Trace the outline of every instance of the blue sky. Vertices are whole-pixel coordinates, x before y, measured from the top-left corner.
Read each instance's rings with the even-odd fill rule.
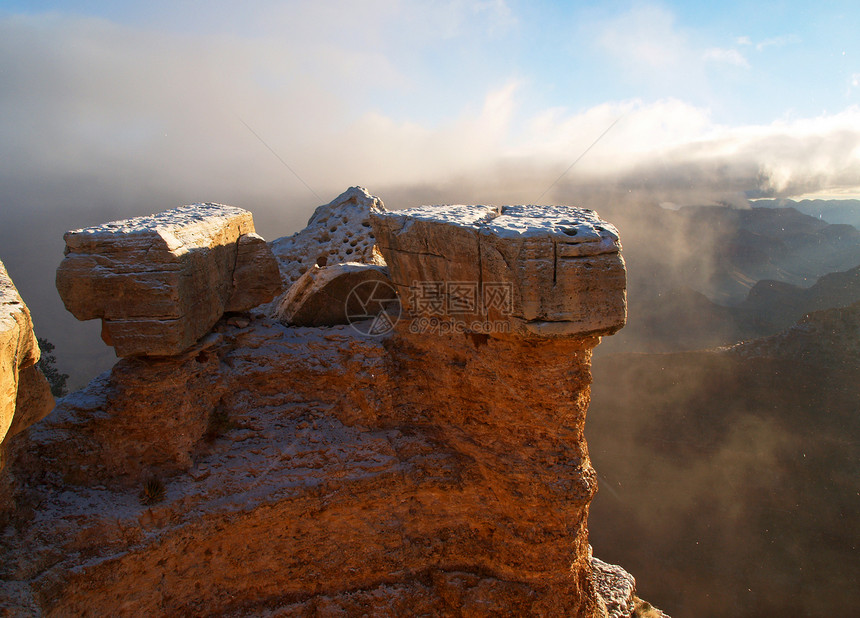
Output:
[[[362,103],[400,120],[439,122],[460,112],[464,105],[478,105],[486,92],[516,79],[529,90],[522,112],[558,106],[580,111],[610,100],[678,98],[711,109],[718,123],[762,123],[790,115],[805,116],[836,112],[860,101],[860,36],[860,6],[855,2],[685,2],[663,3],[619,2],[489,2],[369,2],[347,3],[233,2],[2,2],[4,12],[35,15],[53,12],[72,17],[98,17],[127,27],[181,36],[225,37],[249,41],[307,40],[356,55],[355,70],[367,72],[368,82],[381,81],[383,99],[365,91]],[[261,81],[271,78],[274,87],[288,83],[268,59],[261,59]],[[390,71],[390,81],[378,73],[382,64]],[[326,65],[314,67],[325,73]]]
[[[546,166],[545,178],[564,168],[616,119],[623,119],[577,169],[581,174],[629,174],[656,159],[665,167],[718,155],[746,163],[737,187],[757,176],[764,191],[776,194],[853,193],[860,184],[860,152],[853,141],[860,135],[860,10],[856,2],[574,2],[566,3],[490,0],[327,2],[192,2],[152,0],[147,2],[0,2],[1,137],[15,154],[15,174],[33,174],[46,167],[72,175],[92,174],[86,163],[126,176],[167,175],[172,182],[229,190],[228,170],[263,186],[284,169],[243,127],[247,122],[322,195],[357,180],[369,185],[430,182],[462,174],[478,175],[505,165]]]

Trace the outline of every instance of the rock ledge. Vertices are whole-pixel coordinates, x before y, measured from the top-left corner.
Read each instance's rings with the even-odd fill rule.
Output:
[[[467,331],[476,329],[468,325],[487,325],[490,336],[516,335],[528,338],[550,338],[587,335],[609,335],[620,329],[626,321],[626,272],[617,231],[612,225],[599,219],[594,211],[568,206],[517,206],[441,205],[370,214],[379,247],[389,267],[392,281],[398,287],[405,312],[414,318],[427,317],[464,323]]]
[[[236,207],[207,203],[181,207],[161,213],[66,232],[66,257],[57,270],[57,288],[68,310],[80,320],[101,318],[103,322],[102,338],[115,348],[118,356],[169,355],[181,353],[209,331],[226,310],[242,311],[272,299],[280,289],[277,265],[264,240],[255,234],[251,213]]]

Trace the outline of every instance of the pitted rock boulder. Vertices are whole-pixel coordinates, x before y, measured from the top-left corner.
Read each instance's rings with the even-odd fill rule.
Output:
[[[152,355],[175,355],[188,348],[209,331],[226,310],[237,311],[249,309],[274,297],[279,290],[279,282],[274,275],[274,260],[263,240],[255,235],[252,213],[236,207],[207,203],[181,207],[154,215],[119,221],[65,233],[66,255],[57,272],[57,288],[67,309],[80,320],[102,318],[102,337],[121,356]]]
[[[509,334],[531,338],[613,334],[626,322],[626,273],[617,230],[590,210],[568,206],[483,206],[445,205],[373,214],[371,218],[379,247],[388,265],[393,283],[398,287],[405,312],[413,317],[430,317],[458,322],[471,331],[470,325],[487,326],[488,334],[502,336]]]
[[[40,357],[39,347],[33,328],[30,313],[3,265],[0,261],[0,469],[4,462],[3,452],[8,438],[46,416],[55,405],[47,381],[36,365]]]
[[[322,267],[349,262],[384,265],[381,255],[375,249],[375,240],[370,221],[371,213],[386,212],[382,200],[370,194],[365,188],[356,186],[350,188],[329,203],[318,207],[309,220],[306,228],[292,236],[279,238],[269,244],[277,260],[284,284],[287,289],[315,265]]]

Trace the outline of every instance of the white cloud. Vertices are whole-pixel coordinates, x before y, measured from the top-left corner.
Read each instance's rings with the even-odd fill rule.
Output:
[[[578,166],[579,170],[596,174],[607,169],[622,170],[639,163],[643,158],[701,137],[711,129],[712,125],[707,111],[675,99],[667,99],[648,104],[638,101],[602,104],[579,113],[565,115],[563,110],[550,110],[533,118],[529,123],[528,140],[521,145],[519,153],[523,156],[546,161],[572,160],[614,122],[621,119]]]
[[[780,47],[801,42],[801,40],[799,36],[792,34],[782,35],[765,39],[756,44],[756,50],[761,51],[769,47]]]
[[[533,140],[521,148],[522,161],[538,161],[561,172],[614,120],[623,114],[623,119],[572,169],[567,180],[572,186],[589,187],[591,191],[624,184],[646,188],[651,194],[676,203],[705,202],[708,195],[713,200],[733,202],[746,191],[756,189],[785,197],[822,191],[857,194],[860,190],[860,107],[852,107],[839,114],[779,121],[770,124],[731,127],[714,124],[707,110],[673,99],[647,104],[635,101],[613,105],[601,105],[581,113],[565,115],[563,111],[552,110],[532,120]]]
[[[344,149],[346,157],[330,159],[332,166],[348,170],[348,176],[374,179],[377,183],[395,184],[432,182],[459,174],[483,172],[495,161],[510,153],[509,137],[517,107],[516,96],[521,84],[515,80],[486,94],[481,110],[474,113],[465,108],[459,117],[435,127],[426,127],[410,121],[398,122],[376,112],[367,113],[349,128],[344,135],[344,144],[357,145],[366,144],[359,159],[352,155],[358,149],[351,146]]]
[[[676,27],[674,14],[664,8],[653,6],[639,6],[601,25],[598,41],[605,50],[632,70],[662,70],[682,63],[686,55],[685,52],[689,45],[687,37]]]
[[[664,97],[695,93],[700,99],[709,98],[715,90],[713,68],[718,66],[749,68],[749,63],[744,55],[737,49],[711,45],[695,31],[677,23],[674,13],[660,6],[641,5],[612,19],[595,25],[597,46],[618,66],[618,76],[625,78],[642,92]]]
[[[352,185],[439,184],[463,175],[496,187],[495,170],[504,163],[537,170],[552,181],[614,121],[621,119],[571,172],[571,179],[629,178],[647,168],[651,182],[660,184],[683,167],[688,190],[698,182],[737,187],[754,183],[759,173],[774,193],[860,186],[860,111],[854,108],[839,115],[733,129],[715,124],[708,109],[677,98],[610,102],[575,111],[551,107],[524,117],[520,104],[528,94],[516,78],[496,85],[478,99],[462,96],[456,114],[432,123],[419,123],[414,115],[396,119],[376,105],[377,88],[405,79],[390,57],[373,46],[346,41],[306,65],[304,42],[158,35],[94,20],[51,19],[0,21],[0,156],[6,162],[2,177],[37,182],[49,176],[80,182],[142,182],[179,188],[192,199],[228,200],[239,188],[273,196],[303,189],[241,123],[243,119],[322,196]],[[690,62],[691,41],[675,31],[671,15],[657,9],[638,14],[651,21],[640,38],[618,53],[629,54],[644,50],[639,67]],[[737,63],[724,49],[713,60]],[[530,189],[523,199],[534,198],[546,185]],[[454,89],[438,96],[460,97]],[[351,60],[346,52],[353,47],[358,54]]]
[[[801,38],[797,35],[793,34],[788,34],[764,39],[757,43],[754,43],[751,37],[744,35],[736,38],[735,43],[740,46],[754,46],[759,52],[769,47],[780,47],[801,42]]]
[[[738,51],[734,49],[716,48],[708,48],[703,52],[703,57],[706,61],[710,61],[728,64],[745,68],[750,68],[750,65],[746,58]]]

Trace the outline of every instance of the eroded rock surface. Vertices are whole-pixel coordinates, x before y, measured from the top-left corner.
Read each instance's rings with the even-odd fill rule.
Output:
[[[615,227],[599,219],[593,211],[567,206],[431,206],[374,214],[371,218],[381,252],[389,265],[391,279],[398,288],[405,311],[416,317],[434,317],[469,324],[492,323],[491,336],[507,332],[526,337],[562,337],[586,334],[612,334],[624,325],[626,318],[626,272]],[[431,302],[433,284],[438,285],[437,303]],[[499,328],[500,323],[508,323],[508,328]],[[501,302],[504,295],[510,302]]]
[[[57,270],[57,288],[68,310],[80,320],[102,318],[102,338],[121,356],[179,354],[208,332],[226,310],[241,311],[272,299],[280,289],[273,259],[262,239],[255,235],[251,212],[234,207],[215,204],[198,204],[178,208],[155,215],[119,221],[65,233],[66,256]]]
[[[635,578],[619,566],[610,564],[593,557],[592,566],[595,578],[596,590],[603,601],[609,618],[624,618],[631,615],[635,606]]]
[[[54,414],[29,430],[6,474],[17,508],[6,516],[14,530],[0,554],[1,608],[54,614],[393,615],[562,615],[582,618],[631,615],[632,578],[620,578],[620,590],[592,560],[587,531],[588,506],[597,487],[583,432],[589,397],[591,350],[610,326],[554,332],[552,337],[537,337],[525,327],[500,338],[476,331],[428,333],[412,329],[414,316],[406,315],[385,335],[368,338],[349,326],[318,328],[290,327],[262,315],[221,320],[207,337],[176,357],[125,359],[81,391],[63,399]],[[563,299],[532,273],[548,245],[543,231],[531,243],[527,232],[511,234],[510,266],[503,281],[520,290],[512,302],[527,323],[528,282],[545,290],[536,296],[543,311],[563,311]],[[427,225],[428,242],[461,235],[465,242],[435,255],[421,281],[475,272],[469,251],[475,227]],[[617,238],[597,233],[577,257],[617,256]],[[407,250],[387,254],[392,270],[403,274],[420,265]],[[387,230],[387,248],[405,246],[397,239],[420,219]],[[612,297],[614,316],[623,311],[623,294]],[[594,252],[600,244],[616,246],[616,254]],[[587,294],[572,300],[590,312]],[[617,286],[616,264],[606,280]]]
[[[374,251],[375,241],[370,221],[370,213],[386,211],[382,200],[372,195],[362,187],[351,187],[329,203],[318,207],[309,220],[306,228],[292,236],[280,238],[271,242],[270,246],[277,261],[286,290],[303,274],[316,265],[321,267],[350,262],[384,265],[378,253]]]
[[[40,492],[39,516],[4,557],[2,580],[27,581],[44,609],[64,613],[127,611],[159,614],[274,605],[311,611],[322,606],[382,611],[414,602],[434,613],[489,606],[514,612],[590,616],[597,605],[587,553],[586,514],[596,484],[582,436],[587,397],[589,341],[563,341],[525,347],[498,339],[477,347],[470,337],[366,338],[346,326],[323,329],[289,328],[259,317],[243,329],[220,324],[213,344],[179,357],[123,359],[112,372],[63,400],[55,413],[29,431],[30,442],[14,471]],[[151,473],[165,479],[166,501],[150,508],[140,504],[138,495]],[[523,380],[522,367],[545,366],[542,375]]]
[[[242,312],[272,300],[281,288],[280,277],[277,263],[267,243],[261,236],[253,232],[241,235],[238,240],[236,265],[233,271],[233,291],[225,306],[225,312]]]
[[[0,262],[0,470],[4,464],[8,438],[47,415],[55,405],[47,381],[36,365],[40,357],[40,353],[29,311],[10,278],[2,262]]]

